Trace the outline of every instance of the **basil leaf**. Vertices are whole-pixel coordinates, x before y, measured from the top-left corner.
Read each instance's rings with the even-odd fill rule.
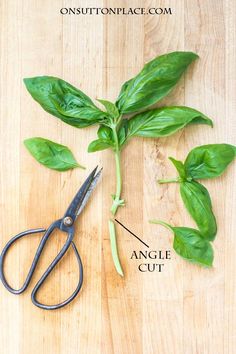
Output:
[[[181,161],[175,160],[174,158],[170,157],[169,158],[172,163],[173,163],[177,170],[181,178],[185,180],[186,178],[185,166],[184,165]]]
[[[182,106],[173,106],[171,107],[163,107],[156,109],[147,111],[136,115],[128,120],[128,127],[126,136],[126,140],[133,136],[149,137],[151,138],[164,137],[173,134],[187,125],[194,122],[200,118],[201,118],[203,123],[212,126],[212,121],[207,117],[200,112],[194,109],[188,107]]]
[[[178,254],[185,259],[191,262],[196,263],[200,265],[207,266],[212,266],[214,256],[212,247],[209,241],[204,238],[198,230],[192,228],[184,227],[174,227],[162,221],[154,220],[150,220],[150,223],[159,224],[167,228],[174,233],[174,238],[173,247],[177,254]]]
[[[110,128],[106,126],[101,125],[98,130],[97,134],[100,139],[103,139],[112,141],[113,137],[112,139],[112,132],[111,128]]]
[[[33,157],[39,162],[45,166],[51,169],[59,171],[66,171],[77,167],[84,168],[84,167],[78,164],[69,148],[65,146],[43,138],[39,137],[34,137],[36,138],[31,138],[24,140],[24,144]]]
[[[23,79],[27,89],[31,95],[42,107],[47,112],[59,118],[67,124],[80,128],[86,127],[104,121],[106,118],[106,113],[97,108],[89,97],[79,90],[63,80],[55,77],[45,76],[40,76],[42,77],[27,78]]]
[[[93,152],[102,150],[113,147],[114,146],[112,132],[111,128],[101,125],[98,130],[97,134],[99,139],[93,141],[89,144],[88,148],[88,152]]]
[[[175,235],[173,245],[173,247],[177,254],[178,254],[185,259],[191,262],[196,263],[200,265],[207,266],[212,266],[214,255],[212,247],[210,243],[202,237],[201,233],[197,230],[191,228],[183,227],[172,227],[173,231]]]
[[[107,141],[109,140],[102,139],[98,139],[93,141],[89,144],[88,148],[88,152],[93,152],[108,149],[106,148],[111,148],[112,146],[112,142]]]
[[[115,104],[107,100],[97,99],[97,101],[101,103],[105,108],[107,112],[110,116],[114,118],[118,118],[120,114],[118,109]]]
[[[197,147],[190,151],[185,161],[184,165],[188,175],[195,179],[203,179],[216,177],[221,175],[225,170],[230,163],[234,160],[236,153],[235,146],[227,144],[211,144]]]
[[[214,240],[217,230],[216,220],[212,210],[212,205],[209,193],[205,187],[199,183],[195,181],[187,182],[188,181],[180,183],[180,190],[181,196],[185,206],[196,223],[203,237],[210,241]]]
[[[121,89],[118,97],[116,103],[115,103],[117,107],[120,107],[121,103],[121,102],[125,100],[126,92],[126,91],[133,80],[135,78],[133,78],[129,80],[124,83],[121,87]],[[121,113],[123,114],[125,113],[122,109]]]
[[[118,108],[121,113],[132,113],[149,106],[157,102],[168,94],[174,87],[188,66],[198,57],[195,53],[189,52],[173,52],[158,57],[147,63],[139,74],[125,83],[122,87],[116,103]]]

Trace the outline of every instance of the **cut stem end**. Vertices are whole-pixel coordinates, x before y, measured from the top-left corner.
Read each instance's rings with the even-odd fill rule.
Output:
[[[124,276],[124,275],[120,262],[117,248],[116,235],[115,226],[113,221],[111,220],[109,220],[109,227],[110,239],[112,255],[113,260],[116,270],[117,271],[119,275]]]

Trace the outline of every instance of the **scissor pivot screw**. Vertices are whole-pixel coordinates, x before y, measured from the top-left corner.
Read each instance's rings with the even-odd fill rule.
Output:
[[[73,219],[72,218],[68,216],[69,217],[65,217],[63,221],[64,225],[67,226],[71,226],[73,223]]]

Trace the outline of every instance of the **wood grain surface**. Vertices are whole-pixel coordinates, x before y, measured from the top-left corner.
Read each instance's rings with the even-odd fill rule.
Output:
[[[232,0],[154,0],[146,1],[50,0],[0,0],[0,19],[1,28],[0,47],[0,141],[1,145],[0,164],[0,245],[1,249],[13,234],[32,227],[46,227],[63,213],[69,201],[90,170],[98,164],[104,167],[102,181],[97,188],[91,201],[81,216],[76,231],[75,241],[83,260],[85,274],[82,292],[76,300],[64,309],[50,312],[41,310],[32,305],[30,298],[32,283],[22,296],[13,296],[0,286],[0,353],[5,354],[185,354],[234,354],[236,345],[236,259],[235,255],[236,243],[234,218],[236,194],[234,169],[232,165],[223,176],[205,183],[211,194],[218,225],[218,234],[214,243],[215,255],[214,267],[207,271],[184,261],[172,251],[172,235],[160,226],[148,224],[149,218],[158,218],[180,226],[194,226],[182,203],[177,185],[157,186],[157,178],[175,176],[175,171],[168,160],[168,155],[183,159],[191,148],[201,144],[226,142],[235,144],[236,82],[236,2]],[[127,205],[118,212],[117,217],[150,245],[151,249],[171,250],[171,261],[164,261],[163,272],[141,273],[137,270],[138,261],[130,259],[132,250],[145,250],[144,246],[120,227],[117,227],[120,255],[125,273],[124,279],[118,276],[113,267],[107,223],[110,216],[111,195],[115,187],[114,160],[110,151],[87,154],[87,144],[96,137],[96,127],[79,130],[65,124],[43,111],[27,93],[22,81],[24,77],[43,75],[59,76],[80,88],[93,98],[115,99],[122,83],[137,73],[145,62],[158,55],[174,50],[190,50],[198,53],[200,58],[188,71],[177,87],[162,104],[183,104],[195,107],[214,119],[214,129],[203,125],[189,127],[171,137],[163,139],[133,139],[123,151],[122,162],[124,183],[123,194]],[[60,173],[44,168],[29,155],[22,143],[24,138],[41,136],[69,146],[81,164],[86,165],[87,171],[78,169],[71,172]],[[78,279],[77,265],[72,252],[70,252],[58,266],[40,293],[40,300],[53,303],[66,298],[73,290]],[[173,15],[123,16],[62,16],[59,9],[63,7],[171,7]],[[15,286],[22,284],[41,236],[37,235],[17,243],[7,259],[8,277]],[[65,235],[55,234],[48,244],[32,281],[33,285],[65,242]]]

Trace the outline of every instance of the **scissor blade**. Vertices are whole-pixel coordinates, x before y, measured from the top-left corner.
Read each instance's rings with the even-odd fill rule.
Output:
[[[97,166],[90,174],[85,181],[73,199],[64,216],[70,216],[74,221],[76,218],[83,209],[93,189],[95,188],[96,184],[96,182],[94,186],[93,181],[97,181],[101,173],[101,169],[96,175],[97,168]]]
[[[90,186],[86,193],[86,194],[81,204],[78,208],[76,212],[76,218],[78,217],[84,208],[87,203],[90,196],[92,192],[95,188],[97,184],[102,171],[102,169],[101,168],[95,176],[94,175],[93,181],[92,181]]]

